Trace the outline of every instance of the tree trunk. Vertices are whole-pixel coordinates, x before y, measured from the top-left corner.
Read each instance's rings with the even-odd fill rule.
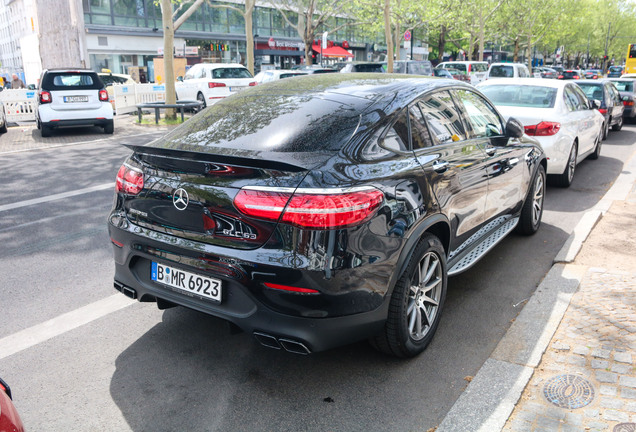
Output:
[[[391,31],[390,8],[390,0],[384,0],[384,10],[385,32],[385,37],[387,45],[387,73],[393,73],[393,48]]]
[[[484,55],[485,23],[484,17],[483,14],[483,10],[480,9],[479,20],[479,50],[478,59],[479,61],[483,61]]]
[[[394,28],[394,48],[396,60],[400,60],[401,51],[400,47],[401,43],[400,30],[400,25],[399,23],[395,23]]]
[[[474,35],[472,32],[470,34],[468,48],[466,51],[466,60],[471,61],[469,60],[473,60],[472,56],[473,54],[475,40]]]
[[[532,77],[532,62],[533,58],[532,53],[532,41],[531,36],[528,36],[527,45],[527,63],[528,69]]]
[[[164,81],[166,96],[166,104],[176,104],[175,78],[174,73],[174,24],[172,19],[173,9],[171,0],[161,0],[162,19],[164,36]],[[176,109],[165,109],[165,119],[176,119]]]
[[[445,49],[447,28],[445,25],[441,25],[440,33],[438,41],[438,58],[439,62],[442,62]]]
[[[513,61],[513,62],[517,63],[518,61],[518,56],[520,49],[519,40],[519,36],[517,36],[514,41]]]
[[[255,0],[245,0],[245,11],[244,16],[246,36],[246,45],[247,63],[247,67],[251,74],[254,75],[254,46],[253,27],[253,23],[252,16],[255,4]]]
[[[308,22],[305,21],[305,17],[302,13],[298,13],[298,29],[302,30],[303,38],[305,45],[305,62],[307,66],[311,66],[313,62],[312,57],[313,49],[312,51],[313,39],[314,35],[310,31],[311,21],[311,17],[308,18]]]

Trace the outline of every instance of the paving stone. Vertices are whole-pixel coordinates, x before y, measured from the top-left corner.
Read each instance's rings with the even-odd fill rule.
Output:
[[[567,357],[567,363],[573,365],[585,367],[587,363],[585,358],[583,357],[571,355]]]
[[[636,402],[629,402],[624,405],[623,410],[624,410],[636,413]]]
[[[603,414],[603,418],[606,420],[616,422],[628,422],[630,417],[627,413],[612,409],[607,409]]]
[[[602,408],[621,409],[623,406],[623,402],[619,399],[605,397],[605,398],[602,399],[600,404]]]
[[[517,418],[512,421],[509,426],[510,426],[510,430],[516,432],[532,432],[533,428],[532,423],[527,422],[523,420]]]
[[[573,353],[585,356],[589,354],[591,350],[589,347],[581,345],[576,345],[572,350]]]
[[[625,376],[621,376],[620,379],[620,384],[623,386],[627,387],[636,388],[636,377]]]
[[[599,392],[601,395],[612,396],[616,396],[617,394],[617,387],[613,386],[605,385],[601,385],[599,388]]]
[[[615,373],[605,371],[597,370],[596,373],[596,379],[601,382],[606,383],[617,383],[618,381],[618,375]]]
[[[583,415],[578,413],[569,412],[565,412],[565,423],[569,425],[575,426],[579,426],[582,424],[583,420]]]
[[[613,364],[611,368],[611,371],[622,375],[629,374],[631,369],[631,365],[625,364]]]
[[[548,430],[556,431],[562,423],[562,422],[556,419],[545,417],[539,417],[536,422],[537,427],[544,428]]]
[[[609,367],[609,362],[606,360],[591,359],[591,367],[594,369],[608,369]]]
[[[553,343],[551,347],[556,350],[559,351],[565,351],[570,350],[570,345],[558,341],[554,343]]]
[[[636,391],[635,389],[627,388],[621,388],[620,395],[621,397],[629,399],[636,399]]]
[[[589,418],[595,419],[599,418],[599,410],[597,409],[588,409],[584,411],[585,416]]]
[[[595,432],[607,432],[609,426],[607,423],[601,422],[592,422],[588,424],[589,430]],[[587,432],[587,428],[586,431]]]

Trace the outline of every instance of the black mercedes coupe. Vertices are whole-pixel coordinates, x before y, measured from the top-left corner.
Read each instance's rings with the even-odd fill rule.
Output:
[[[539,229],[544,205],[546,157],[535,141],[523,135],[523,126],[512,118],[506,123],[490,102],[474,87],[454,80],[385,74],[323,74],[296,78],[246,89],[206,109],[165,136],[145,146],[131,146],[132,153],[117,173],[116,196],[108,221],[116,265],[114,287],[135,300],[156,302],[160,309],[180,305],[227,320],[269,347],[305,354],[367,339],[379,350],[398,357],[412,357],[423,351],[431,340],[440,321],[449,277],[468,269],[512,230],[531,235]]]

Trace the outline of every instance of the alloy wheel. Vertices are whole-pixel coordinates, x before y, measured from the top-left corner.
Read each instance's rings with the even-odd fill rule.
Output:
[[[427,252],[419,262],[410,284],[407,314],[408,328],[411,338],[416,341],[422,340],[427,335],[433,324],[438,313],[443,281],[442,266],[438,256],[433,252]]]
[[[570,155],[568,161],[568,179],[569,183],[571,183],[574,175],[574,173],[576,166],[576,146],[573,146],[571,150]]]
[[[544,195],[545,185],[543,176],[539,175],[535,183],[535,187],[533,197],[533,224],[537,224],[540,219],[542,214]]]

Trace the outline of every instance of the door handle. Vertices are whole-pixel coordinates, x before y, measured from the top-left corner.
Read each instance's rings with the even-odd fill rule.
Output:
[[[441,173],[445,172],[448,168],[449,166],[449,162],[445,161],[435,161],[432,165],[433,168],[436,172]]]
[[[497,149],[497,148],[492,146],[488,146],[484,148],[487,155],[492,156],[496,153]]]

